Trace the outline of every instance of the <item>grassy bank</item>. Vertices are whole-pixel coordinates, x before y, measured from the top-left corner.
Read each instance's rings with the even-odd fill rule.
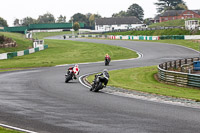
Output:
[[[27,39],[25,39],[25,35],[23,34],[16,33],[0,32],[0,35],[3,35],[9,38],[12,38],[15,42],[16,40],[16,42],[18,46],[13,48],[0,48],[0,53],[13,52],[27,49],[31,47],[32,47],[32,41],[31,41]]]
[[[123,48],[109,45],[92,43],[80,42],[61,40],[45,40],[45,41],[49,46],[49,48],[43,51],[37,52],[36,53],[14,58],[13,59],[5,60],[0,60],[0,68],[12,68],[33,67],[45,67],[58,65],[63,64],[79,63],[88,62],[93,62],[100,61],[104,60],[104,56],[106,53],[110,54],[113,60],[121,59],[136,58],[137,54],[134,52],[130,50]]]
[[[158,71],[156,66],[149,66],[151,67],[146,67],[134,68],[119,70],[111,71],[109,72],[110,76],[110,79],[108,85],[111,86],[127,89],[145,92],[155,94],[168,96],[180,98],[192,99],[198,101],[200,101],[200,91],[199,89],[195,89],[184,87],[180,87],[172,85],[170,85],[158,82],[154,77],[154,76]],[[88,79],[91,83],[94,78],[94,75],[90,76],[89,75]]]
[[[108,35],[141,35],[150,36],[154,36],[169,35],[192,35],[193,33],[187,30],[181,29],[168,29],[164,30],[160,30],[144,31],[131,31],[121,32],[117,32],[105,33]],[[199,30],[196,34],[195,32],[196,35],[200,35],[200,31]]]

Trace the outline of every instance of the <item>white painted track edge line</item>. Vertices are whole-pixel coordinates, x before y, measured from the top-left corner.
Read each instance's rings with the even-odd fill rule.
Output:
[[[79,78],[79,82],[84,86],[88,88],[89,88],[91,87],[82,82],[81,78],[82,80],[82,78],[87,76],[90,75],[97,73],[99,72],[92,72],[94,73],[90,73],[80,76]],[[113,60],[115,61],[119,61],[132,60],[139,59],[143,57],[143,54],[139,52],[137,52],[138,56],[137,58],[128,59],[120,60]],[[78,63],[81,64],[91,64],[89,63]],[[112,70],[116,70],[118,69],[114,69]],[[128,48],[127,47],[127,49],[128,49]],[[102,61],[101,60],[101,62],[102,62]],[[113,61],[112,60],[112,62],[113,62]],[[94,61],[94,63],[95,63],[95,62]],[[96,63],[97,63],[97,62],[96,61]]]
[[[61,67],[71,65],[78,64],[82,65],[89,64],[101,63],[105,61],[99,61],[97,62],[92,62],[78,63],[69,64],[57,65],[53,67]],[[135,60],[138,59],[143,58],[143,54],[138,52],[137,51],[138,57],[136,58],[125,59],[119,60],[112,60],[112,62],[125,61],[131,60]]]
[[[1,126],[5,128],[9,128],[10,129],[19,131],[29,133],[38,133],[36,132],[24,129],[18,128],[16,127],[3,124],[0,123],[0,127]]]

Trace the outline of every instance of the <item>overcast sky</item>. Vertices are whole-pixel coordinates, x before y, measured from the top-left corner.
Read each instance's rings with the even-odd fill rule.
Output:
[[[92,13],[99,14],[103,17],[111,17],[113,13],[117,13],[122,10],[126,11],[131,4],[136,3],[142,7],[144,11],[144,18],[154,17],[156,14],[156,6],[153,4],[159,0],[104,0],[1,0],[0,5],[0,17],[4,18],[7,22],[9,26],[13,26],[13,23],[16,18],[21,19],[22,19],[28,16],[29,17],[33,17],[31,18],[37,19],[39,15],[42,15],[48,12],[52,14],[53,14],[56,19],[61,15],[66,16],[68,21],[70,17],[77,13],[83,13],[81,14]],[[200,0],[184,0],[186,3],[189,9],[200,9]]]

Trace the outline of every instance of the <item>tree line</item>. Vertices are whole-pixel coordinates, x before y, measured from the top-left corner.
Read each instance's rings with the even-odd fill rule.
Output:
[[[16,18],[13,23],[14,26],[26,26],[30,24],[49,23],[66,23],[66,16],[61,15],[56,19],[53,14],[52,14],[48,12],[40,16],[36,19],[35,19],[31,17],[26,17],[22,19],[20,19]],[[186,4],[183,0],[158,0],[158,2],[157,3],[153,3],[157,6],[157,12],[160,14],[166,11],[167,10],[187,10],[188,8]],[[130,5],[126,11],[123,11],[123,10],[117,13],[113,13],[112,16],[113,17],[121,17],[134,16],[138,18],[140,20],[145,22],[143,23],[149,23],[149,18],[145,19],[144,18],[144,12],[143,8],[139,5],[135,3],[131,5]],[[73,15],[68,22],[72,23],[79,22],[80,22],[84,23],[86,28],[90,28],[95,26],[95,19],[100,18],[102,18],[102,16],[98,14],[86,13],[88,14],[86,14],[77,13]],[[7,21],[0,17],[0,26],[6,27],[8,26]]]

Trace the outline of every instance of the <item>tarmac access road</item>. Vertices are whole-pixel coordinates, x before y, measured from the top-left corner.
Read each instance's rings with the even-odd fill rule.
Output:
[[[107,94],[102,92],[96,93],[88,91],[89,89],[80,84],[78,80],[74,80],[68,83],[64,83],[64,77],[67,67],[72,66],[73,65],[52,67],[21,71],[0,73],[0,123],[6,124],[24,129],[41,133],[156,133],[196,133],[200,131],[200,109],[157,102]],[[76,41],[101,43],[129,48],[142,54],[142,58],[130,60],[118,61],[112,61],[110,66],[104,66],[104,62],[79,64],[81,71],[80,75],[101,71],[105,68],[109,70],[157,65],[163,62],[182,58],[195,57],[199,55],[196,51],[175,45],[150,42],[127,41],[117,40],[99,40],[91,39],[77,38],[75,39],[69,39]],[[57,36],[55,37],[51,37],[51,39],[62,39],[62,36]]]

